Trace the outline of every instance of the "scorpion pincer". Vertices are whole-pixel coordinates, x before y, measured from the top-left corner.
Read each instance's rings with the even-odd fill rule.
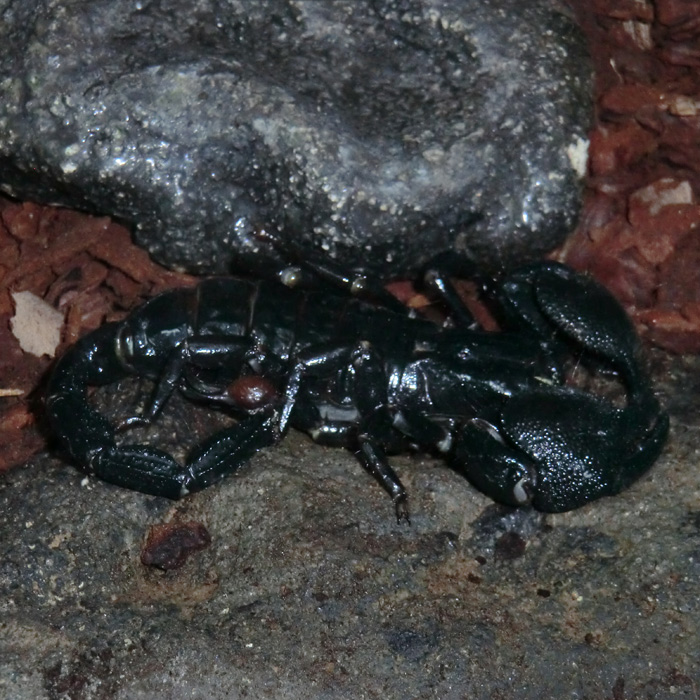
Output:
[[[410,449],[435,452],[491,499],[512,506],[530,505],[547,513],[571,510],[600,497],[617,494],[646,472],[659,455],[668,433],[668,417],[661,409],[639,360],[639,341],[629,318],[610,294],[595,281],[560,264],[547,262],[528,265],[489,288],[488,300],[498,313],[502,331],[488,332],[478,327],[444,275],[433,272],[425,277],[449,310],[452,323],[438,323],[412,315],[390,295],[359,279],[320,270],[275,279],[211,278],[195,287],[168,291],[150,300],[120,323],[109,323],[79,340],[56,364],[47,386],[46,407],[51,426],[71,459],[87,474],[126,488],[173,499],[201,490],[233,473],[263,447],[275,444],[290,427],[307,432],[317,443],[349,448],[392,497],[398,519],[408,519],[406,491],[386,456]],[[164,451],[146,445],[117,443],[115,428],[88,400],[88,386],[116,382],[133,373],[155,381],[153,394],[140,416],[126,419],[124,425],[153,422],[175,389],[191,400],[216,405],[239,419],[193,448],[183,466]],[[616,375],[626,394],[622,405],[565,383],[571,359]],[[303,277],[307,282],[289,287]]]

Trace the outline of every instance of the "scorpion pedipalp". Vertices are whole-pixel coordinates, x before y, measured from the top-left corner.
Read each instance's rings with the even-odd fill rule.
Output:
[[[535,392],[514,397],[503,409],[496,431],[476,431],[469,425],[458,431],[451,464],[482,490],[506,504],[521,505],[519,487],[526,486],[527,502],[543,512],[559,512],[574,509],[599,498],[618,494],[646,472],[659,455],[668,434],[668,417],[656,407],[634,403],[621,409],[599,397],[568,387],[547,387]]]

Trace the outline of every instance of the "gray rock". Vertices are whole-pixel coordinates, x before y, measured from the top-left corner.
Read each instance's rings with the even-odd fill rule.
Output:
[[[305,250],[323,251],[350,266],[363,266],[386,278],[408,273],[439,250],[464,249],[481,262],[501,264],[538,254],[560,242],[574,223],[579,203],[579,177],[590,110],[590,71],[581,35],[554,0],[311,0],[80,0],[66,4],[58,0],[0,0],[0,188],[16,196],[109,214],[132,225],[137,239],[162,263],[196,272],[226,272],[234,259],[238,267],[263,254],[251,233],[259,226],[278,231]]]

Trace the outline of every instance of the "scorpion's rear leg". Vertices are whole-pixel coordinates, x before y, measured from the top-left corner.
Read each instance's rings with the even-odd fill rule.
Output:
[[[280,271],[277,278],[290,288],[313,289],[328,287],[342,291],[356,298],[385,307],[399,313],[408,313],[408,309],[385,288],[384,282],[360,270],[348,269],[326,256],[321,257],[311,252],[302,250],[291,241],[283,241],[272,233],[260,231],[258,237],[273,246],[277,251],[291,266]]]
[[[141,445],[116,445],[113,425],[89,404],[87,398],[88,385],[114,383],[128,374],[113,351],[117,324],[107,324],[77,342],[58,362],[48,382],[46,401],[47,415],[54,431],[71,457],[84,472],[114,484],[154,495],[179,498],[186,478],[185,470],[169,455],[157,449]]]
[[[353,366],[354,370],[353,397],[361,416],[357,441],[356,456],[364,467],[382,486],[390,495],[395,506],[397,522],[409,521],[408,497],[405,488],[387,460],[386,451],[393,449],[397,451],[409,444],[432,447],[445,452],[451,448],[451,432],[444,427],[430,420],[420,413],[405,407],[400,410],[390,405],[387,392],[388,380],[382,360],[369,344],[360,344],[354,353]]]

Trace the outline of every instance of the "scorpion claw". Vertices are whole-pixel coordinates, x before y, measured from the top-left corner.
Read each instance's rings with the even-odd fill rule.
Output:
[[[507,444],[495,426],[480,419],[472,419],[458,429],[450,457],[451,466],[466,477],[475,487],[495,500],[514,507],[531,504],[537,485],[537,473],[534,461],[514,446]]]
[[[599,397],[573,389],[557,387],[517,397],[505,407],[502,418],[502,431],[507,441],[532,459],[537,466],[537,481],[532,498],[533,507],[546,512],[561,512],[573,509],[604,496],[616,495],[644,474],[658,457],[667,437],[669,417],[658,409],[651,413],[651,406],[634,405],[618,408]]]
[[[545,266],[538,278],[538,283],[535,291],[539,304],[556,327],[582,347],[611,363],[626,374],[636,374],[636,358],[639,347],[637,335],[630,319],[616,299],[601,285],[591,277],[580,275],[561,265]]]
[[[592,278],[578,273],[562,264],[552,262],[533,264],[522,268],[506,278],[501,288],[501,300],[510,320],[521,327],[526,327],[545,340],[554,330],[579,347],[610,364],[634,383],[639,375],[636,359],[639,343],[633,324],[617,300],[600,284]]]
[[[451,458],[452,466],[463,474],[480,490],[499,502],[513,506],[532,504],[538,511],[561,512],[571,510],[604,496],[616,495],[644,474],[658,457],[667,437],[669,424],[667,415],[652,400],[619,408],[597,396],[564,387],[554,387],[513,397],[503,410],[497,427],[479,419],[470,420],[457,431]]]

